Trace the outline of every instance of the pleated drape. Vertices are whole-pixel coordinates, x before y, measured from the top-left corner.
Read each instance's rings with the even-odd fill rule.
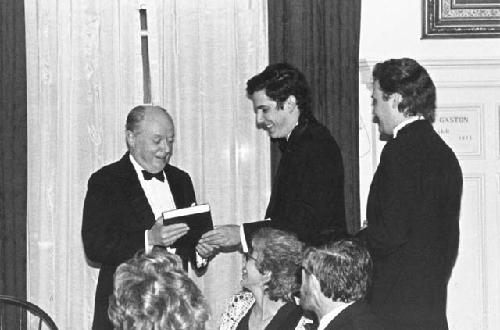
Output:
[[[176,140],[171,163],[189,172],[194,182],[197,198],[200,203],[210,203],[215,224],[239,223],[261,219],[270,191],[268,139],[265,133],[256,129],[252,107],[245,94],[245,81],[267,65],[267,9],[265,0],[136,0],[114,1],[88,0],[37,0],[25,2],[28,72],[28,297],[51,314],[61,329],[89,329],[92,318],[97,270],[85,259],[80,236],[83,202],[89,175],[104,165],[120,158],[125,151],[124,127],[126,115],[132,106],[143,102],[143,74],[139,9],[144,8],[147,14],[152,103],[164,106],[173,116],[176,132]],[[207,273],[196,280],[209,300],[212,311],[211,326],[215,326],[229,296],[238,290],[241,273],[241,257],[236,253],[219,255],[212,261]]]
[[[0,294],[15,296],[21,298],[26,298],[26,204],[27,162],[26,151],[27,147],[26,126],[26,60],[24,10],[24,2],[15,0],[6,0],[1,2],[0,11],[0,144]]]
[[[269,55],[270,63],[286,61],[296,66],[303,71],[311,85],[314,101],[313,111],[318,120],[329,128],[340,147],[344,161],[346,214],[348,228],[351,232],[358,228],[360,221],[359,192],[359,155],[358,138],[359,134],[358,81],[358,67],[361,0],[274,0],[268,2],[269,40]],[[279,149],[272,145],[272,162],[273,174],[279,160]]]

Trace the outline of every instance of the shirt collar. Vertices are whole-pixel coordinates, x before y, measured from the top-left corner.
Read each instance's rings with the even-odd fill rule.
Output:
[[[142,170],[144,170],[144,169],[135,159],[130,153],[129,156],[129,157],[132,164],[139,178],[142,178]]]
[[[355,302],[350,302],[348,303],[343,303],[328,313],[323,316],[319,322],[319,326],[318,326],[317,330],[322,330],[326,328],[330,323],[336,317],[346,308]]]
[[[298,120],[292,129],[288,134],[286,138],[287,142],[288,141],[292,133],[296,126],[297,128],[298,124]]]
[[[418,120],[421,120],[426,119],[421,115],[417,115],[419,116],[411,116],[397,125],[394,129],[393,137],[394,139],[396,138],[398,133],[401,129],[409,124]]]

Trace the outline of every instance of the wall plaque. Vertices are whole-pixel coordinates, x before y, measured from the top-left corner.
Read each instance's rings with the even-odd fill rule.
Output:
[[[476,105],[474,106],[444,106],[436,109],[436,116],[434,126],[436,131],[453,150],[457,156],[467,156],[480,157],[482,154],[482,110],[481,106]]]

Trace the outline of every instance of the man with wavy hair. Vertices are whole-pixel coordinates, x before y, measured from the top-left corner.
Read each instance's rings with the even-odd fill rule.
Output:
[[[372,270],[372,263],[370,255],[364,245],[355,239],[344,239],[317,248],[313,247],[307,249],[304,254],[304,259],[302,263],[302,281],[300,303],[303,308],[314,313],[319,321],[318,330],[379,330],[383,329],[378,320],[365,300],[371,282]]]
[[[390,59],[375,65],[373,72],[373,119],[378,125],[381,137],[388,140],[382,151],[379,164],[372,181],[367,204],[367,228],[359,235],[366,240],[374,262],[373,288],[370,301],[374,310],[385,322],[389,329],[402,330],[430,329],[437,330],[448,329],[446,314],[447,286],[458,250],[459,232],[459,216],[462,188],[462,172],[455,154],[432,127],[436,105],[436,92],[434,84],[426,70],[412,58]]]
[[[209,245],[226,247],[242,245],[244,252],[251,243],[252,234],[264,226],[270,226],[277,229],[289,231],[297,235],[300,240],[308,245],[317,244],[337,236],[343,236],[346,231],[344,196],[344,172],[340,149],[328,129],[316,120],[312,112],[312,93],[303,73],[293,66],[286,63],[271,64],[262,72],[247,81],[247,94],[253,105],[257,127],[266,131],[271,138],[280,141],[281,158],[275,175],[265,219],[270,221],[245,222],[242,226],[232,225],[221,226],[203,236],[201,242]]]

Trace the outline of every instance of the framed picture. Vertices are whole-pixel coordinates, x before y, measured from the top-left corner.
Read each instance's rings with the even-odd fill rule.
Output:
[[[422,0],[422,39],[443,38],[489,38],[500,37],[500,0]]]

